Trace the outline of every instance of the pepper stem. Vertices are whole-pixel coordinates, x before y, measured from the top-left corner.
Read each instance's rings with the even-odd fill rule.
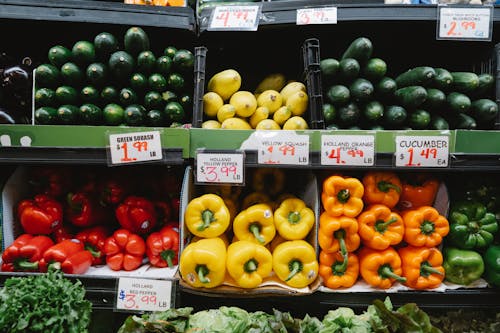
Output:
[[[265,239],[264,238],[260,233],[260,226],[256,223],[251,223],[249,227],[249,231],[252,233],[259,243],[263,244],[265,243]]]
[[[340,229],[334,232],[334,236],[339,242],[340,252],[343,258],[343,262],[335,262],[332,266],[332,271],[335,275],[342,276],[345,272],[347,268],[348,264],[348,253],[346,245],[345,240],[346,233],[344,229]]]
[[[199,231],[203,231],[208,228],[209,228],[211,223],[215,221],[214,215],[213,212],[207,209],[202,212],[202,216],[203,224],[199,225],[197,229]]]
[[[385,193],[392,189],[396,191],[397,193],[401,193],[401,189],[400,187],[395,185],[388,181],[383,180],[378,182],[377,185],[378,190]]]
[[[380,266],[378,270],[378,274],[383,278],[391,278],[397,281],[402,283],[406,282],[406,278],[402,277],[398,275],[393,272],[391,267],[389,264],[385,264],[385,265]]]
[[[72,200],[74,194],[72,193],[68,193],[67,198],[67,202],[69,207],[75,214],[79,214],[82,212],[83,206],[81,202],[77,203],[74,202],[73,199]]]
[[[294,212],[290,212],[288,216],[288,220],[290,223],[291,224],[296,224],[300,222],[301,218],[300,213],[296,211],[292,211]]]
[[[258,266],[258,262],[254,259],[250,259],[244,264],[244,268],[245,272],[250,273],[251,273],[257,270]]]
[[[165,250],[160,253],[160,257],[165,261],[167,262],[169,268],[173,267],[173,258],[175,254],[175,251],[170,249],[169,250]]]
[[[420,275],[424,277],[428,277],[429,275],[434,274],[443,275],[443,273],[432,266],[428,261],[425,261],[421,263],[420,268]]]
[[[24,271],[28,271],[37,270],[39,266],[38,262],[31,262],[26,259],[22,259],[22,260],[17,261],[14,263],[14,267],[18,270]]]
[[[434,223],[430,221],[426,220],[424,220],[420,227],[421,231],[421,233],[425,235],[429,235],[433,233],[435,229]]]
[[[339,190],[337,194],[337,199],[343,204],[344,204],[348,201],[350,197],[350,193],[349,189],[341,189],[343,190]]]
[[[289,268],[290,272],[288,276],[285,280],[285,282],[290,280],[291,279],[298,273],[302,270],[303,266],[303,265],[300,261],[295,259],[296,260],[292,260],[289,264]]]
[[[197,265],[195,269],[196,273],[198,276],[199,281],[202,283],[210,283],[210,279],[206,276],[210,273],[209,272],[208,268],[204,265]]]
[[[84,248],[91,253],[94,258],[97,258],[101,257],[101,251],[99,251],[93,246],[89,244],[85,244]]]
[[[397,218],[393,217],[387,221],[380,220],[376,221],[375,226],[376,231],[382,234],[386,231],[389,226],[394,223],[397,222]]]

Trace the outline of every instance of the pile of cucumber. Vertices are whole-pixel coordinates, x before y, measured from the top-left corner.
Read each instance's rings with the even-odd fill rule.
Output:
[[[388,76],[387,62],[379,58],[372,57],[373,49],[372,41],[365,37],[359,37],[353,41],[339,58],[323,58],[320,63],[323,91],[323,107],[322,112],[327,129],[368,129],[372,130],[391,129],[434,129],[438,130],[453,129],[492,129],[498,116],[498,106],[494,99],[494,77],[489,73],[455,72],[442,68],[435,68],[428,66],[420,66],[409,69],[392,77]]]
[[[165,47],[162,54],[153,54],[147,33],[141,27],[129,27],[123,37],[123,48],[115,36],[108,32],[98,33],[92,42],[84,40],[78,41],[70,49],[62,45],[55,45],[49,49],[47,62],[40,65],[35,69],[34,118],[36,124],[86,125],[166,126],[178,126],[191,119],[192,105],[194,54],[187,49],[176,49],[173,45]]]

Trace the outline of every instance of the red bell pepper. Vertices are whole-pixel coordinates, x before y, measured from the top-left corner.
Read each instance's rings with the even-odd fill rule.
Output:
[[[23,234],[14,240],[12,244],[6,248],[2,255],[2,271],[39,271],[39,262],[42,258],[44,252],[54,244],[52,240],[47,236],[42,235],[36,236],[28,234]]]
[[[125,229],[138,234],[146,234],[154,228],[157,222],[156,210],[154,204],[149,200],[145,198],[137,196],[129,196],[116,208],[115,213],[116,217],[120,225]]]
[[[92,265],[98,265],[103,264],[105,256],[104,249],[104,244],[110,233],[107,227],[101,226],[95,226],[81,231],[74,237],[79,240],[84,244],[84,248],[92,254],[93,258]]]
[[[151,233],[148,237],[146,241],[147,248],[146,251],[150,264],[156,267],[172,267],[178,263],[179,241],[179,233],[172,226],[162,227],[160,231]]]
[[[93,257],[89,251],[85,250],[82,242],[76,239],[67,239],[50,247],[45,252],[42,259],[40,261],[41,271],[46,272],[49,268],[60,269],[67,274],[84,274],[90,267],[92,263]]]
[[[63,208],[61,204],[50,196],[39,194],[34,197],[34,199],[27,199],[20,202],[17,209],[18,217],[25,233],[34,234],[40,234],[49,235],[62,224],[63,216]]]
[[[159,201],[159,200],[154,202],[154,205],[156,210],[157,216],[157,220],[160,226],[165,226],[170,222],[171,218],[171,208],[169,203],[165,201]]]
[[[106,255],[106,263],[111,269],[116,271],[123,270],[129,271],[137,269],[142,263],[143,258],[146,251],[146,245],[144,240],[140,236],[125,229],[118,229],[113,234],[113,235],[107,238],[104,245],[104,251]]]
[[[50,167],[45,166],[41,167],[33,167],[29,169],[28,182],[32,187],[34,193],[48,195],[55,198],[59,197],[67,193],[71,185],[71,173],[69,169],[65,167]]]
[[[100,200],[103,205],[110,205],[115,206],[122,202],[130,192],[129,187],[126,182],[127,181],[112,178],[107,180],[104,182],[100,191]]]
[[[66,211],[66,217],[69,222],[78,227],[88,227],[108,223],[111,217],[109,210],[101,205],[95,198],[93,195],[83,192],[73,193],[68,194],[67,201],[68,207]]]
[[[66,225],[59,225],[51,235],[55,243],[59,243],[64,240],[74,238],[74,234],[72,229],[70,226]]]

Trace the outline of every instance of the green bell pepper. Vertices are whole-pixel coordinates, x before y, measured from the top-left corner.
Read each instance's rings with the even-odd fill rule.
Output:
[[[464,249],[474,249],[485,248],[491,244],[494,239],[494,235],[498,230],[498,224],[495,215],[492,213],[488,212],[485,206],[478,202],[459,202],[451,208],[450,217],[450,231],[449,236],[453,244],[458,247]]]
[[[500,287],[500,245],[491,245],[486,251],[483,256],[483,258],[485,265],[485,278],[490,285],[496,287]]]
[[[450,248],[445,248],[443,252],[444,256],[443,268],[445,269],[445,279],[453,283],[463,285],[468,285],[480,278],[484,271],[484,263],[480,254],[472,250],[465,250],[449,247]]]

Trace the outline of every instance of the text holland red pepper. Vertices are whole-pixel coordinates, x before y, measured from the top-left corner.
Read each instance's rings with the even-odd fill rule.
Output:
[[[155,207],[151,201],[145,198],[137,196],[129,196],[116,208],[115,213],[116,217],[122,228],[138,234],[146,234],[154,228],[157,222]]]
[[[54,244],[52,240],[47,236],[43,235],[35,236],[28,234],[23,234],[14,240],[12,244],[6,248],[2,255],[2,271],[39,271],[39,262],[42,258],[44,252]]]
[[[142,263],[143,258],[146,251],[146,245],[144,240],[140,236],[125,229],[118,229],[113,234],[113,235],[107,238],[104,245],[104,251],[106,255],[106,263],[111,269],[117,271],[122,270],[130,271],[138,268]]]
[[[39,194],[34,197],[34,199],[27,199],[20,202],[17,209],[18,217],[25,233],[49,235],[62,224],[63,214],[63,207],[58,201],[47,195]]]
[[[46,250],[40,262],[41,271],[46,272],[49,268],[60,269],[67,274],[84,274],[91,266],[93,257],[91,253],[84,249],[83,243],[76,239],[67,239],[50,247],[50,248]]]
[[[81,231],[74,237],[80,241],[84,244],[84,249],[90,252],[93,256],[92,265],[99,265],[104,263],[105,254],[104,251],[104,244],[110,233],[106,227],[102,226],[93,226],[95,227],[88,228]]]
[[[146,252],[151,265],[157,267],[172,267],[178,263],[179,239],[179,233],[172,226],[162,227],[160,231],[151,233],[148,237],[146,241],[147,248]]]
[[[107,223],[110,219],[110,214],[108,209],[99,204],[99,203],[92,194],[81,192],[68,194],[66,216],[67,220],[72,224],[78,227],[88,227]]]

